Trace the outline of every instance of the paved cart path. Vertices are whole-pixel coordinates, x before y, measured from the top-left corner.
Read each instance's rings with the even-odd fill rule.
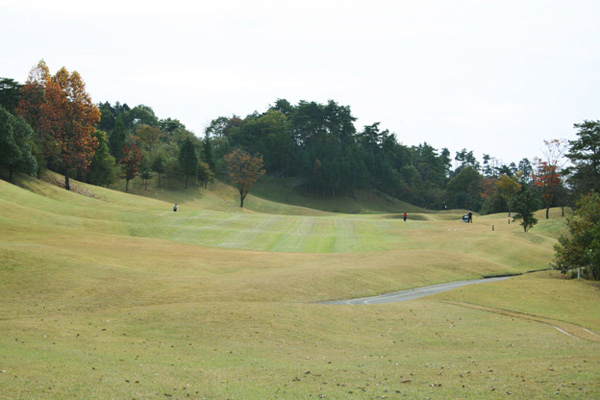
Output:
[[[377,296],[361,298],[347,300],[331,301],[322,303],[320,304],[339,305],[358,305],[379,304],[411,300],[447,291],[464,286],[473,284],[477,284],[500,281],[508,279],[510,277],[497,277],[495,278],[491,278],[453,282],[395,292]]]

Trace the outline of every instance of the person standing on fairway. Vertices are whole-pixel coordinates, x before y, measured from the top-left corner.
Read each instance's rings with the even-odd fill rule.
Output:
[[[404,222],[408,221],[407,220],[407,212],[405,212],[403,216]]]
[[[173,208],[173,211],[176,212],[177,212],[177,209],[178,207],[176,203]]]

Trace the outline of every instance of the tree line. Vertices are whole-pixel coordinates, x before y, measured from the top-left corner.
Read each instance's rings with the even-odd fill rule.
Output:
[[[215,174],[220,177],[225,176],[226,166],[221,160],[230,149],[239,148],[253,154],[261,154],[264,158],[265,167],[270,175],[289,178],[295,188],[325,196],[355,195],[362,190],[376,190],[389,196],[429,209],[459,208],[485,213],[511,211],[511,199],[525,191],[531,192],[531,203],[548,211],[550,207],[572,205],[579,195],[598,189],[600,170],[598,166],[598,152],[600,144],[600,121],[586,121],[576,125],[578,139],[570,141],[555,139],[546,141],[542,156],[504,164],[493,156],[484,154],[481,163],[471,150],[463,149],[452,156],[447,148],[437,149],[425,142],[418,145],[408,146],[399,141],[400,135],[381,129],[380,122],[365,126],[360,130],[356,129],[350,107],[341,105],[332,100],[324,104],[302,101],[294,105],[280,98],[263,113],[255,112],[243,118],[236,116],[215,118],[206,129],[204,140],[208,142],[215,160]]]
[[[324,196],[357,195],[364,190],[376,190],[386,195],[429,209],[459,208],[485,213],[511,211],[511,198],[527,189],[546,208],[571,204],[577,195],[598,189],[599,175],[598,161],[600,121],[586,121],[575,125],[579,139],[567,142],[554,139],[546,142],[546,152],[542,157],[505,164],[485,153],[481,163],[471,150],[463,149],[452,156],[448,148],[436,149],[426,142],[408,147],[399,140],[400,136],[373,123],[358,130],[351,109],[332,100],[324,104],[311,101],[301,101],[294,105],[284,99],[278,99],[263,113],[255,112],[243,118],[220,116],[211,121],[201,138],[190,131],[177,119],[157,117],[151,107],[144,105],[131,107],[124,103],[93,103],[79,74],[62,68],[52,76],[42,60],[31,71],[24,85],[7,78],[0,79],[2,165],[11,173],[16,170],[35,174],[45,167],[65,175],[65,187],[69,189],[69,177],[102,186],[109,186],[122,177],[127,191],[132,179],[139,178],[145,186],[155,176],[159,186],[188,185],[207,185],[214,177],[231,181],[230,154],[235,150],[243,151],[254,160],[261,159],[267,174],[287,179],[294,188]],[[562,164],[570,159],[568,168]]]

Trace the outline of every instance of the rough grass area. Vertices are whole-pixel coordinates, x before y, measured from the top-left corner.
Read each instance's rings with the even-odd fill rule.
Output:
[[[506,215],[476,216],[473,225],[459,222],[461,211],[429,214],[404,222],[383,209],[380,214],[337,214],[260,199],[262,210],[241,210],[231,202],[230,189],[221,185],[199,193],[156,193],[156,199],[77,184],[94,196],[72,193],[48,183],[22,177],[17,186],[0,181],[0,399],[108,399],[191,398],[196,399],[313,398],[358,399],[385,398],[560,398],[590,399],[600,397],[600,319],[597,309],[600,293],[598,283],[565,280],[550,270],[493,283],[470,286],[411,302],[373,306],[320,306],[319,301],[365,296],[442,282],[547,268],[562,221],[558,214],[524,234],[518,224],[508,224]],[[170,195],[176,197],[181,210],[173,214]]]

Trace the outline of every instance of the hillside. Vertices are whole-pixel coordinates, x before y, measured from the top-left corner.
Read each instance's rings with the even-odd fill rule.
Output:
[[[414,213],[423,213],[427,210],[401,201],[375,191],[357,191],[356,196],[347,196],[325,197],[305,192],[297,187],[294,179],[284,179],[265,176],[256,183],[248,196],[249,202],[244,206],[246,210],[276,214],[315,215],[323,215],[322,211],[328,213],[364,214],[399,213],[409,212]],[[160,188],[156,179],[152,178],[147,186],[143,185],[141,181],[136,179],[130,182],[130,193],[155,198],[174,203],[183,202],[194,203],[196,208],[202,208],[225,211],[239,206],[239,195],[234,188],[217,180],[210,184],[207,190],[193,186],[187,189],[183,189],[183,185],[178,185],[178,190],[171,187],[167,190],[164,183]],[[125,185],[123,180],[110,185],[113,190],[124,191]]]
[[[244,210],[237,207],[234,190],[221,185],[193,192],[154,192],[154,198],[75,183],[77,192],[69,192],[47,182],[21,176],[15,186],[0,180],[0,292],[4,295],[0,308],[0,367],[1,399],[126,398],[304,398],[461,397],[494,398],[508,392],[522,398],[547,398],[558,390],[572,398],[593,398],[600,394],[600,346],[594,335],[600,331],[598,284],[563,280],[549,271],[459,290],[417,301],[373,307],[323,306],[319,301],[366,296],[437,283],[497,274],[546,269],[552,257],[552,246],[563,224],[556,214],[525,234],[518,224],[508,224],[506,215],[476,216],[472,225],[459,222],[460,212],[413,214],[406,223],[380,205],[362,208],[370,213],[337,213],[281,203],[253,196]],[[177,214],[172,211],[174,201],[181,205]]]

